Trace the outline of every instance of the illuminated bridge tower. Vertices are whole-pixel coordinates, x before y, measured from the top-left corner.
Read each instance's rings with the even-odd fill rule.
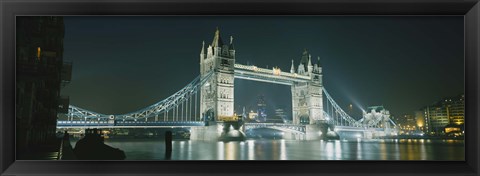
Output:
[[[302,55],[297,71],[297,74],[301,75],[310,76],[311,81],[307,82],[296,82],[291,86],[292,98],[292,107],[293,113],[292,115],[294,124],[316,124],[324,121],[323,115],[322,82],[322,72],[321,67],[319,64],[319,58],[316,64],[312,66],[311,56],[306,49]],[[291,73],[295,73],[295,69],[292,60],[292,66]]]
[[[205,42],[203,44],[200,56],[200,72],[201,76],[204,76],[212,71],[213,71],[212,78],[201,88],[200,103],[200,111],[202,119],[209,121],[226,121],[233,120],[234,116],[234,75],[235,53],[233,42],[233,37],[230,38],[230,44],[224,44],[220,35],[220,32],[217,27],[213,41],[207,48],[205,53]]]
[[[207,125],[203,127],[192,127],[190,139],[197,140],[219,140],[235,138],[236,139],[243,139],[244,135],[244,129],[238,120],[234,113],[234,77],[235,51],[233,43],[233,37],[230,37],[230,44],[224,44],[217,27],[212,43],[209,46],[205,48],[205,42],[203,42],[200,57],[200,73],[202,78],[209,74],[213,74],[205,83],[201,88],[200,97],[200,114],[202,119],[207,122]]]
[[[297,70],[296,74],[310,77],[310,81],[306,82],[294,82],[291,87],[292,97],[292,116],[293,124],[307,125],[307,139],[315,139],[319,137],[318,132],[323,132],[319,134],[326,134],[328,130],[328,126],[323,116],[322,74],[322,69],[319,62],[319,57],[316,63],[312,66],[312,60],[310,55],[307,50],[304,50],[299,64]],[[292,60],[292,64],[290,72],[295,74],[295,68]]]

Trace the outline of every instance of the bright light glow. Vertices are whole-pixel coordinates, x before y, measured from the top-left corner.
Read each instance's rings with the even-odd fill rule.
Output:
[[[40,59],[41,53],[41,48],[39,47],[37,47],[37,58]]]
[[[280,75],[281,71],[280,68],[276,67],[274,67],[273,70],[273,74],[276,75]]]
[[[355,135],[357,138],[361,138],[363,136],[361,134],[357,134]]]

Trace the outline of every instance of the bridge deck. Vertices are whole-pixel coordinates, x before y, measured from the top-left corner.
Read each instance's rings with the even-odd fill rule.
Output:
[[[142,121],[117,121],[113,123],[105,121],[57,121],[57,128],[184,128],[196,126],[206,126],[205,122],[201,121],[166,121],[156,122],[152,121],[148,122]],[[300,125],[277,123],[244,123],[246,129],[263,128],[268,128],[280,130],[285,131],[290,131],[304,133],[306,132],[306,125]],[[335,131],[382,131],[385,129],[379,128],[352,127],[352,126],[335,126]]]
[[[310,80],[310,76],[299,75],[295,73],[282,72],[280,69],[271,69],[259,68],[255,66],[250,66],[238,64],[235,64],[234,77],[237,78],[258,81],[263,82],[274,83],[278,84],[291,85],[295,82],[305,82]]]
[[[91,127],[100,128],[169,128],[173,127],[180,128],[196,126],[205,126],[205,122],[201,121],[188,121],[166,122],[152,122],[130,121],[116,121],[115,123],[104,121],[57,121],[57,128],[93,128]]]

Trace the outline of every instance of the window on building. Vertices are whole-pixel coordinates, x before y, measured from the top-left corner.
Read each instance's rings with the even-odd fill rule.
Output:
[[[41,54],[41,47],[37,47],[37,59],[40,60]]]

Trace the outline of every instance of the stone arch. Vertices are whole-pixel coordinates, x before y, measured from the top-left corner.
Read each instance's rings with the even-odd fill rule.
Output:
[[[299,119],[299,124],[304,124],[302,125],[309,124],[310,124],[310,120],[309,115],[305,114],[304,114],[300,116]]]
[[[203,115],[202,119],[205,121],[214,121],[215,119],[215,113],[212,107],[211,109],[207,110]]]

